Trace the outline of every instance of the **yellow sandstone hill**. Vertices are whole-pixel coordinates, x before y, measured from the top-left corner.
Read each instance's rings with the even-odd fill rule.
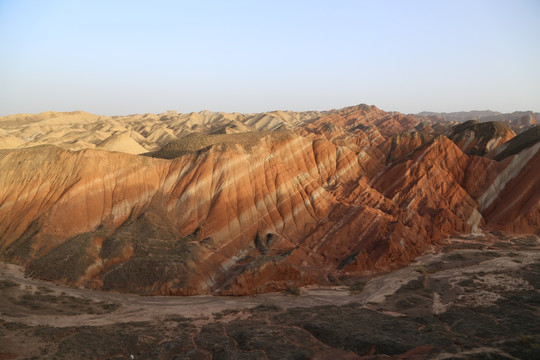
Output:
[[[140,154],[148,152],[145,148],[127,134],[119,134],[115,135],[112,135],[103,141],[97,144],[96,148],[111,151],[122,152],[130,154]]]

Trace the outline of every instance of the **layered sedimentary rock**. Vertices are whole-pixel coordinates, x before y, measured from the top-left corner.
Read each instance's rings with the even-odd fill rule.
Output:
[[[489,157],[499,161],[504,159],[509,156],[517,154],[523,150],[534,145],[540,141],[540,125],[537,125],[521,133],[505,143],[501,146],[493,150],[488,156]]]
[[[470,120],[453,127],[450,137],[460,148],[464,152],[471,155],[478,155],[482,156],[499,147],[503,144],[510,140],[516,135],[508,126],[501,122],[490,122],[480,123],[475,120]]]
[[[540,228],[539,143],[530,141],[500,161],[463,152],[459,141],[434,132],[421,118],[383,111],[373,106],[362,105],[324,113],[269,113],[257,115],[198,113],[192,117],[168,112],[161,121],[180,124],[177,128],[161,127],[152,134],[153,122],[142,116],[115,122],[107,132],[101,118],[85,115],[81,126],[86,133],[99,126],[95,139],[127,140],[122,128],[131,133],[126,143],[140,151],[131,140],[147,149],[155,149],[166,138],[170,142],[145,156],[89,148],[73,151],[50,145],[20,149],[0,150],[0,252],[2,259],[26,265],[29,273],[49,280],[101,289],[151,294],[248,294],[316,283],[326,284],[343,275],[358,275],[405,264],[434,242],[450,234],[496,230],[530,233]],[[500,133],[494,132],[492,140],[485,133],[475,142],[496,152]],[[11,117],[4,127],[12,131],[16,125]],[[29,116],[26,125],[41,121]],[[262,128],[266,131],[240,132]],[[226,130],[234,125],[238,131]]]

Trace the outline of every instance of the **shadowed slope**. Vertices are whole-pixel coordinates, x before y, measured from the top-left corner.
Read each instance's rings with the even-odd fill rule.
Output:
[[[540,141],[540,124],[522,133],[513,138],[504,144],[495,151],[494,159],[498,161],[502,160],[509,156],[514,155],[529,147],[534,145]]]
[[[475,120],[471,120],[464,123],[454,126],[449,137],[453,141],[459,146],[462,151],[470,155],[476,155],[483,156],[487,153],[495,149],[514,137],[515,134],[508,126],[501,122],[490,122],[480,123]]]

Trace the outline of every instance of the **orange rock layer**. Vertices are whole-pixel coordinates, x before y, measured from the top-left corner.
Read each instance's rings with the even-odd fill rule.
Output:
[[[360,275],[376,269],[387,269],[405,264],[435,241],[454,233],[468,233],[494,229],[530,233],[540,229],[539,143],[501,161],[466,154],[447,137],[426,133],[407,133],[421,122],[413,117],[386,113],[373,107],[359,106],[324,115],[297,129],[298,134],[279,137],[263,136],[257,146],[216,145],[169,160],[98,150],[69,151],[50,146],[18,150],[0,150],[0,254],[3,259],[24,264],[31,274],[50,280],[100,289],[149,294],[180,295],[210,294],[238,295],[280,290],[292,285],[325,284],[342,275]]]

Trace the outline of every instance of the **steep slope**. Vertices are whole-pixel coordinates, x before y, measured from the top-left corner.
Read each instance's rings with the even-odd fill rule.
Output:
[[[513,138],[495,150],[492,154],[492,158],[499,161],[509,156],[514,155],[529,147],[534,145],[540,142],[540,124],[522,133]]]
[[[476,155],[483,156],[487,153],[497,148],[515,136],[515,133],[507,126],[503,123],[499,122],[490,122],[480,123],[475,120],[471,120],[455,126],[454,126],[450,135],[449,134],[450,139],[458,145],[462,151],[470,155]]]
[[[475,175],[467,173],[471,159],[446,137],[440,136],[425,146],[419,148],[407,158],[393,166],[375,181],[374,187],[388,198],[393,200],[399,207],[413,213],[416,212],[428,224],[446,233],[454,231],[465,232],[477,231],[482,219],[476,208],[476,202],[471,196],[461,185],[467,177]],[[485,162],[477,171],[482,172],[486,170],[489,162]]]
[[[410,133],[403,133],[391,136],[382,144],[378,147],[382,152],[386,154],[386,162],[387,164],[399,161],[411,154],[413,151],[434,139],[435,135],[429,132],[412,132]]]
[[[90,281],[106,288],[128,287],[127,291],[192,294],[209,291],[218,273],[223,273],[250,252],[257,251],[254,243],[257,234],[277,233],[273,251],[292,251],[302,236],[317,224],[317,220],[327,216],[334,202],[323,186],[332,177],[339,177],[339,171],[348,166],[353,173],[361,171],[354,153],[340,150],[330,143],[315,143],[298,137],[276,144],[267,142],[251,153],[244,150],[223,152],[211,149],[203,154],[182,157],[173,162],[162,160],[89,150],[73,153],[50,147],[33,150],[5,151],[0,154],[3,171],[0,220],[1,248],[5,257],[24,263],[31,262],[30,267],[35,274],[76,284]],[[132,265],[139,268],[141,264],[135,261],[109,270],[110,265],[128,260],[133,256],[147,265],[157,266],[156,261],[163,266],[162,270],[185,278],[181,284],[169,284],[159,271],[155,274],[158,285],[140,285],[123,281]],[[70,253],[73,268],[67,280],[64,273],[52,271],[57,259]],[[37,168],[31,179],[22,178],[29,168]],[[170,258],[179,260],[180,264],[168,266],[165,260]],[[307,277],[298,280],[303,283],[311,281]],[[145,237],[147,231],[157,235]],[[80,251],[66,251],[74,247]],[[93,278],[96,272],[101,280]]]
[[[538,233],[540,229],[540,167],[540,141],[518,153],[505,159],[499,166],[503,169],[498,172],[496,177],[479,199],[480,207],[490,226],[497,229],[515,232]]]
[[[345,198],[341,184],[349,184],[352,190],[358,180],[374,170],[360,163],[369,161],[369,154],[358,155],[344,147],[338,147],[329,142],[289,136],[278,140],[268,136],[260,139],[259,145],[248,150],[242,147],[231,149],[213,148],[201,153],[183,156],[171,161],[90,150],[75,153],[49,147],[0,153],[0,168],[5,170],[2,177],[0,245],[5,258],[27,264],[33,274],[54,280],[115,290],[169,294],[193,294],[213,291],[225,294],[239,294],[283,289],[292,281],[300,285],[324,281],[328,273],[345,269],[362,250],[362,263],[352,271],[362,271],[399,261],[406,262],[432,240],[420,236],[420,228],[399,224],[400,214],[390,203],[363,181],[358,184],[372,195],[349,195],[348,204],[338,202],[336,196]],[[37,168],[31,179],[20,179],[30,168]]]

